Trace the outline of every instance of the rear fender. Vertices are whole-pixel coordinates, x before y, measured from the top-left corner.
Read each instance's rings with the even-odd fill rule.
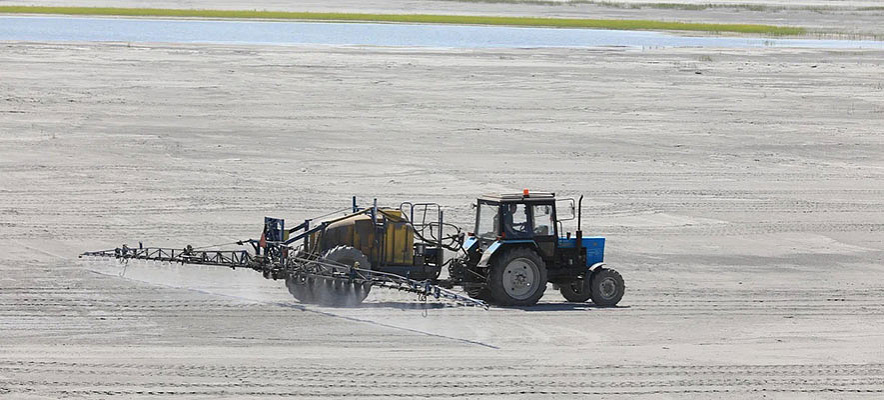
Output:
[[[536,243],[532,240],[508,240],[504,241],[496,241],[489,246],[483,253],[482,256],[476,266],[479,268],[486,268],[490,266],[490,262],[493,256],[503,248],[508,248],[516,246],[522,246],[527,245],[532,247],[536,247]]]
[[[464,251],[468,253],[475,251],[478,247],[479,243],[480,243],[477,237],[473,236],[468,236],[464,242],[463,246],[462,246]]]
[[[476,266],[476,267],[480,268],[484,268],[488,267],[488,263],[493,255],[501,246],[501,241],[496,241],[491,244],[488,248],[484,250],[480,259]]]

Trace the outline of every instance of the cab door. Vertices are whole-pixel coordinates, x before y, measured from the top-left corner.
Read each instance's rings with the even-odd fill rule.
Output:
[[[548,267],[555,265],[548,261],[555,259],[557,242],[558,238],[554,204],[530,204],[531,227],[535,241],[543,257],[547,262]]]

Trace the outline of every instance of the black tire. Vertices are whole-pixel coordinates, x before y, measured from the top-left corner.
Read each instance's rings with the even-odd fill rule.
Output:
[[[286,286],[295,299],[302,303],[308,304],[317,302],[314,295],[312,278],[297,276],[288,276],[286,279]]]
[[[533,249],[523,247],[506,250],[501,254],[494,257],[488,279],[488,285],[493,303],[504,306],[530,306],[536,304],[543,295],[547,286],[547,270],[543,261]]]
[[[591,279],[588,279],[588,274],[587,277],[576,279],[569,283],[560,286],[559,290],[562,295],[567,301],[580,303],[585,302],[591,298]]]
[[[601,307],[608,307],[615,306],[622,298],[625,292],[625,284],[621,275],[616,271],[612,269],[602,268],[594,272],[591,277],[591,297],[594,304]]]
[[[367,284],[357,283],[350,283],[339,279],[317,278],[312,286],[315,302],[321,305],[337,307],[351,307],[361,304],[369,294],[371,286]],[[322,261],[337,265],[352,266],[358,263],[360,269],[371,269],[371,264],[368,258],[359,250],[349,246],[337,246],[323,253]]]

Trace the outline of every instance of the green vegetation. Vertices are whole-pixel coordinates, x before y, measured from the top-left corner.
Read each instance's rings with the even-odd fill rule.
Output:
[[[673,22],[646,20],[569,19],[563,18],[509,17],[411,14],[374,14],[340,13],[290,12],[275,11],[167,9],[66,7],[10,6],[0,6],[0,13],[52,14],[113,16],[160,17],[175,17],[284,19],[316,21],[398,22],[403,23],[458,24],[524,26],[535,27],[588,28],[623,30],[664,30],[745,33],[776,36],[791,35],[800,35],[806,33],[805,28],[750,24],[718,24]]]
[[[742,9],[758,11],[765,11],[770,9],[769,6],[762,5],[735,3],[731,4],[707,3],[703,4],[689,3],[667,3],[645,2],[622,2],[602,0],[571,0],[566,2],[549,0],[444,0],[442,1],[476,3],[507,4],[524,4],[533,5],[556,6],[594,5],[604,7],[626,9],[654,8],[663,9],[702,10],[713,8],[727,8]],[[779,10],[785,7],[777,6]]]
[[[579,5],[593,5],[603,7],[625,9],[640,9],[645,8],[701,11],[709,9],[729,9],[753,11],[773,11],[796,10],[811,11],[820,13],[838,11],[883,11],[884,7],[879,6],[867,7],[835,6],[782,5],[772,5],[741,3],[671,3],[649,2],[628,2],[605,0],[571,0],[566,2],[551,0],[443,0],[441,1],[476,3],[509,4],[521,4],[565,7]]]

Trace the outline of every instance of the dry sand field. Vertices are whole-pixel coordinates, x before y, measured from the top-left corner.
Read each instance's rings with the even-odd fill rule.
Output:
[[[884,390],[884,51],[772,49],[615,49],[452,50],[339,47],[1,43],[0,62],[0,397],[33,399],[93,397],[214,398],[287,396],[321,398],[777,398],[882,398]],[[607,261],[625,276],[628,291],[617,309],[567,303],[552,289],[536,308],[483,310],[421,303],[396,293],[373,292],[364,307],[349,309],[303,306],[289,296],[281,282],[267,281],[248,271],[132,263],[123,270],[118,264],[77,260],[77,253],[136,243],[164,246],[211,244],[258,236],[264,215],[299,220],[349,205],[351,194],[393,205],[409,200],[439,201],[455,223],[471,224],[470,202],[479,194],[524,188],[587,196],[584,230],[608,237]]]

